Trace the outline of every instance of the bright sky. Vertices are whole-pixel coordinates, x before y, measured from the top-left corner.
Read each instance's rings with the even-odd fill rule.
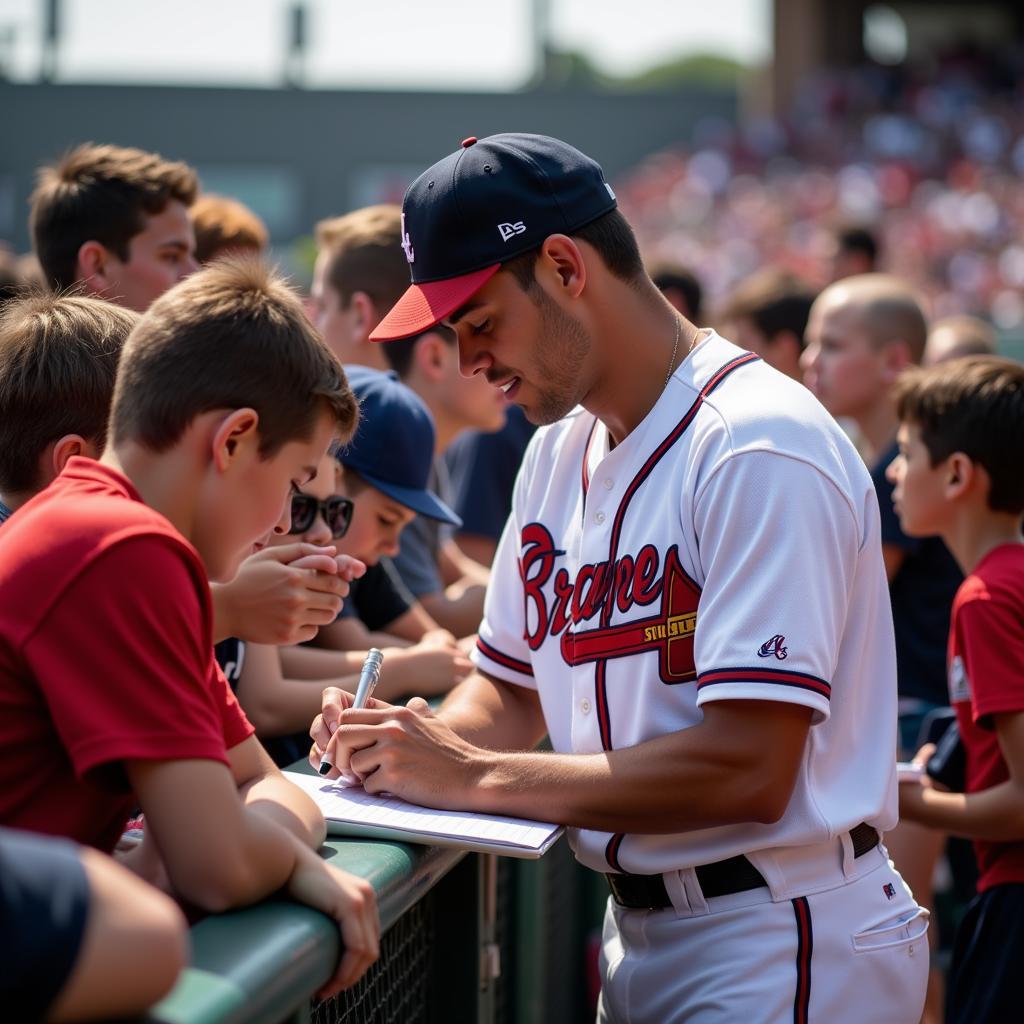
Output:
[[[314,87],[410,87],[505,89],[520,87],[532,73],[534,48],[531,12],[536,6],[549,7],[552,39],[557,48],[583,50],[603,69],[618,73],[635,71],[682,52],[717,52],[749,62],[764,60],[770,50],[769,0],[515,0],[308,0],[307,84]],[[63,26],[58,77],[68,80],[276,85],[281,78],[291,0],[62,0]],[[33,80],[38,74],[44,0],[0,0],[0,63],[18,80]]]

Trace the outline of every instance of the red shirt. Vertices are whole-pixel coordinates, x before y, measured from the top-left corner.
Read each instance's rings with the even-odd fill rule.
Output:
[[[197,552],[162,515],[145,505],[129,481],[120,473],[85,458],[72,458],[59,478],[0,529],[0,823],[68,837],[112,851],[134,801],[122,766],[125,760],[209,759],[227,763],[227,751],[253,732],[212,656],[212,606],[207,577]]]
[[[1005,782],[1009,776],[991,716],[997,713],[1024,711],[1024,545],[1003,545],[989,552],[960,586],[953,603],[948,653],[950,700],[955,709],[966,754],[966,791],[973,794]],[[999,883],[1024,882],[1024,842],[974,842],[980,874],[978,888],[981,892]]]

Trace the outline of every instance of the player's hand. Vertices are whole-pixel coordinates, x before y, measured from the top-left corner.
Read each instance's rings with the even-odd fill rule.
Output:
[[[290,895],[298,901],[321,911],[337,921],[341,933],[343,952],[334,975],[317,994],[317,998],[326,999],[355,984],[379,956],[380,925],[374,888],[365,880],[333,867],[324,861],[314,851],[305,850],[300,855],[287,887]]]
[[[388,792],[417,804],[441,808],[474,810],[479,784],[490,769],[494,755],[465,741],[433,713],[422,698],[414,697],[402,708],[345,710],[328,747],[335,764],[359,778],[368,793]]]
[[[320,626],[334,621],[340,611],[351,580],[365,573],[364,564],[346,556],[338,556],[333,546],[323,547],[306,543],[297,543],[264,549],[245,560],[234,580],[226,584],[213,585],[214,605],[214,633],[217,640],[231,635],[256,643],[275,645],[295,644],[313,638]]]
[[[310,765],[318,771],[324,753],[327,749],[331,739],[341,722],[342,712],[351,707],[354,700],[354,693],[336,687],[327,687],[323,690],[321,713],[316,716],[311,725],[309,734],[313,742],[309,756]],[[386,709],[392,707],[388,703],[371,697],[367,707],[378,709]],[[334,768],[325,778],[336,779],[341,775],[340,771]]]

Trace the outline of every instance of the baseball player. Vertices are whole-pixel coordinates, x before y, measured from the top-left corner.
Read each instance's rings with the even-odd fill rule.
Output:
[[[349,711],[350,695],[330,690],[312,730],[316,763],[323,749],[372,792],[385,790],[426,805],[496,812],[566,823],[578,859],[607,876],[610,894],[603,939],[600,1020],[652,1024],[671,1022],[917,1022],[928,968],[927,913],[916,905],[878,840],[896,821],[894,649],[874,490],[857,452],[809,392],[711,331],[699,331],[665,302],[643,270],[635,240],[597,163],[563,142],[541,136],[505,134],[466,142],[411,185],[404,203],[403,245],[414,283],[374,333],[378,341],[410,335],[441,321],[457,333],[463,373],[482,373],[542,427],[527,452],[496,559],[471,674],[434,714],[417,698],[406,707]],[[531,750],[546,731],[555,752]]]

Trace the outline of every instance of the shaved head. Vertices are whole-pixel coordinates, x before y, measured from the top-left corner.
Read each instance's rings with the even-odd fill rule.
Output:
[[[898,278],[884,274],[864,274],[846,278],[826,288],[818,298],[815,305],[832,310],[843,309],[855,314],[864,330],[877,348],[899,341],[907,345],[913,363],[920,363],[924,352],[927,335],[926,319],[918,297],[910,287]]]

